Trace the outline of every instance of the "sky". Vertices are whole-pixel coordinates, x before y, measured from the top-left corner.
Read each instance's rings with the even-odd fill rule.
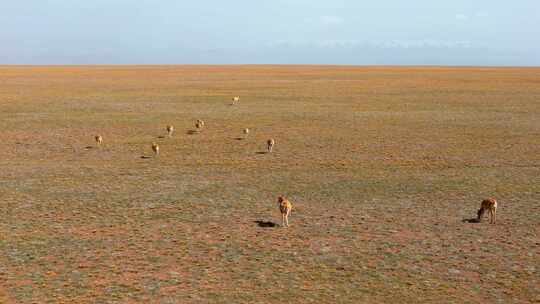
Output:
[[[201,0],[195,1],[173,0],[0,0],[0,64],[342,64],[365,65],[445,65],[540,66],[540,0],[370,0]]]

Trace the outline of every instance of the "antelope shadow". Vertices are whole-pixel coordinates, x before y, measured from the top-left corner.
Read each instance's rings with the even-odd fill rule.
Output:
[[[254,221],[259,227],[264,228],[269,228],[278,227],[279,225],[273,222],[269,221],[255,220],[257,221]]]

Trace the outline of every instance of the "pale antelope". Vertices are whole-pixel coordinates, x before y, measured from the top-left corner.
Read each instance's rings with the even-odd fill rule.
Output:
[[[156,156],[159,155],[159,145],[156,143],[152,143],[152,149],[153,151]]]
[[[195,126],[198,132],[200,132],[204,125],[204,122],[202,121],[197,120],[195,124]]]
[[[486,211],[489,211],[490,215],[490,223],[494,224],[496,220],[497,202],[494,198],[487,198],[489,199],[485,199],[481,202],[481,206],[477,213],[478,218],[476,219],[480,222],[481,221],[483,216]]]
[[[267,141],[267,149],[269,153],[272,153],[273,146],[275,145],[275,141],[274,139],[270,139],[268,140]]]
[[[172,137],[172,135],[174,131],[174,126],[170,125],[167,125],[166,127],[167,133],[169,137]]]
[[[240,98],[239,96],[236,96],[232,98],[232,105],[234,105],[239,102]]]
[[[289,226],[288,219],[292,209],[292,205],[290,201],[284,197],[282,196],[278,196],[279,209],[282,216],[282,225],[283,227],[287,227]]]
[[[247,128],[246,127],[243,131],[245,138],[247,138],[249,134],[250,130]]]
[[[102,136],[100,135],[96,135],[95,138],[95,140],[98,146],[102,144],[103,140]]]

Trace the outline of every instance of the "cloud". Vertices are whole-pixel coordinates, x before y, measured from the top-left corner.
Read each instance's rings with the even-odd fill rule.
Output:
[[[340,17],[336,16],[321,16],[319,19],[321,23],[322,23],[325,25],[340,25],[344,23],[344,19]]]
[[[490,15],[486,12],[479,11],[481,12],[476,12],[475,15],[475,17],[480,17],[478,18],[487,17]]]
[[[464,14],[456,14],[455,17],[455,19],[460,20],[467,20],[468,18],[468,16]]]
[[[385,49],[420,49],[424,48],[435,49],[463,49],[473,47],[473,43],[466,40],[443,40],[426,39],[422,40],[370,40],[366,41],[356,40],[280,40],[267,43],[267,46],[273,48],[311,48],[313,47],[321,49],[343,49],[362,48]]]
[[[424,40],[400,40],[378,41],[372,41],[368,42],[369,46],[377,48],[397,48],[401,49],[418,48],[444,48],[449,49],[464,48],[468,48],[472,47],[472,43],[470,41],[442,40],[438,40],[426,39]]]

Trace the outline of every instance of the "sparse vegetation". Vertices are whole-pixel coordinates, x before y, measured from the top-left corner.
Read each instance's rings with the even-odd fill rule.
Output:
[[[540,223],[540,68],[498,68],[275,66],[122,66],[0,67],[0,138],[5,146],[0,152],[0,303],[386,303],[399,302],[466,303],[539,303]],[[156,127],[164,121],[189,132],[198,116],[212,123],[200,137],[178,132],[171,139],[156,139]],[[475,217],[480,200],[493,195],[501,204],[495,225],[463,221]],[[295,200],[289,229],[277,228],[280,216],[275,200],[282,193]],[[164,149],[159,162],[139,157],[154,141]],[[95,129],[107,140],[102,149],[85,149]],[[278,149],[268,158],[261,149],[270,135],[279,141]],[[246,125],[254,128],[249,141],[233,140]],[[232,107],[226,102],[234,93],[250,101]]]

